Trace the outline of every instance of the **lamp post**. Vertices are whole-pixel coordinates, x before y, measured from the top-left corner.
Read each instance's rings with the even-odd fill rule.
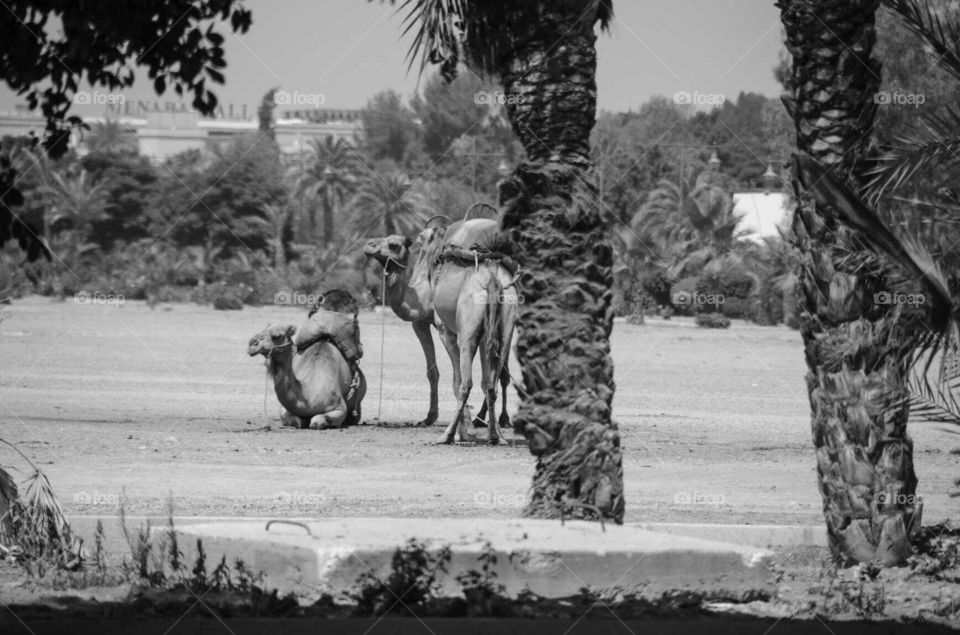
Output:
[[[708,161],[710,171],[714,172],[718,172],[721,164],[721,160],[719,158],[715,148],[714,148]]]
[[[774,168],[774,164],[783,165],[785,161],[781,160],[769,159],[766,171],[762,174],[765,194],[769,194],[778,187],[778,182],[784,182],[781,176]]]

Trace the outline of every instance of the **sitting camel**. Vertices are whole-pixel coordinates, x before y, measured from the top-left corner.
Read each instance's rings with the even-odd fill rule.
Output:
[[[276,395],[284,410],[281,416],[282,425],[315,429],[335,428],[359,423],[361,418],[361,402],[366,392],[366,381],[361,371],[351,365],[333,342],[327,339],[321,339],[307,345],[303,350],[295,351],[294,339],[298,329],[295,325],[269,326],[250,340],[247,351],[250,356],[262,355],[266,358],[268,375],[273,379]]]
[[[385,288],[386,302],[400,319],[411,323],[422,348],[426,362],[430,394],[429,408],[426,418],[416,425],[432,426],[438,418],[438,393],[439,371],[437,367],[435,347],[430,329],[434,321],[433,289],[426,271],[414,272],[409,263],[416,262],[419,254],[419,244],[415,246],[413,238],[395,235],[368,240],[364,248],[364,255],[380,263],[386,277]],[[454,222],[444,231],[444,243],[491,248],[499,238],[498,221],[483,218]],[[501,426],[510,425],[506,412],[506,392],[510,379],[508,370],[505,365],[500,378],[503,396],[503,412],[500,422]],[[484,402],[474,424],[483,427],[487,406]]]

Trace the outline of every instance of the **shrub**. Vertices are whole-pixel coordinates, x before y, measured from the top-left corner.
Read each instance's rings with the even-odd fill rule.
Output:
[[[723,304],[719,307],[721,312],[726,316],[730,318],[741,319],[748,319],[752,317],[754,313],[753,308],[754,302],[750,300],[737,297],[725,297]]]
[[[644,273],[640,278],[640,285],[643,291],[655,304],[660,305],[669,304],[671,300],[671,286],[669,278],[666,271],[658,268]]]
[[[728,328],[731,324],[730,318],[720,313],[698,313],[695,318],[695,322],[698,327],[709,328]]]
[[[206,286],[202,295],[208,301],[212,302],[214,308],[218,310],[238,310],[242,309],[248,298],[252,296],[253,292],[253,288],[248,286],[238,285],[233,285],[223,281]]]

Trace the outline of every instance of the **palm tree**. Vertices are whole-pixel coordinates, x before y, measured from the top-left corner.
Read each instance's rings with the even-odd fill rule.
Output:
[[[504,90],[507,116],[528,157],[501,186],[502,227],[524,259],[520,285],[525,300],[519,311],[517,353],[522,369],[522,403],[514,420],[515,430],[525,435],[537,460],[527,515],[551,517],[609,518],[621,523],[624,512],[622,461],[619,432],[610,412],[614,389],[609,337],[612,327],[613,252],[610,229],[598,203],[590,154],[590,133],[596,117],[596,26],[606,27],[612,18],[612,0],[555,0],[548,3],[529,0],[409,0],[407,22],[414,36],[410,62],[420,58],[421,68],[438,63],[444,77],[454,78],[461,62],[479,74],[499,79]]]
[[[291,215],[291,211],[287,205],[267,204],[263,206],[262,211],[268,223],[270,232],[270,238],[269,242],[274,258],[274,266],[277,270],[282,272],[286,265],[286,255],[285,250],[284,235],[289,225]]]
[[[420,231],[433,212],[422,192],[418,191],[408,177],[398,169],[373,169],[362,178],[356,194],[350,203],[353,225],[359,230],[368,230],[380,226],[386,235],[400,234],[410,236]]]
[[[4,247],[7,241],[16,241],[21,250],[25,252],[27,262],[33,262],[42,257],[49,261],[51,257],[50,249],[45,239],[42,235],[42,229],[23,217],[23,208],[25,197],[16,185],[18,172],[11,161],[9,155],[3,154],[0,158],[0,250]]]
[[[909,535],[919,524],[911,441],[907,434],[908,400],[907,369],[903,359],[905,332],[898,326],[899,305],[878,303],[875,298],[887,285],[882,271],[870,266],[850,248],[858,236],[841,223],[837,207],[806,197],[807,188],[797,175],[793,184],[798,204],[792,227],[800,253],[800,308],[818,478],[831,550],[838,562],[878,562],[889,566],[903,563],[911,553]],[[880,86],[880,67],[871,57],[875,39],[875,13],[880,0],[778,0],[792,64],[789,84],[792,93],[784,101],[795,123],[798,148],[855,186],[862,184],[866,151],[877,108],[873,98]]]
[[[309,166],[297,177],[296,188],[303,195],[310,197],[317,197],[321,202],[323,213],[323,240],[328,247],[336,240],[335,229],[335,221],[336,209],[344,204],[355,191],[357,182],[358,161],[356,151],[342,138],[329,135],[321,139],[315,138],[310,140],[309,145],[311,156]],[[311,222],[315,232],[317,224],[314,218]]]
[[[669,265],[669,276],[674,279],[703,271],[710,263],[726,259],[737,247],[744,233],[736,230],[742,218],[735,214],[733,198],[724,188],[711,181],[703,172],[692,187],[686,182],[678,184],[668,180],[661,180],[631,222],[634,246],[631,252],[643,252],[653,247]]]
[[[104,181],[92,183],[86,170],[69,170],[63,171],[54,170],[49,172],[45,183],[41,190],[47,203],[44,213],[44,232],[56,252],[60,252],[63,259],[69,262],[76,256],[98,248],[90,240],[93,224],[107,217],[105,209],[108,196]]]

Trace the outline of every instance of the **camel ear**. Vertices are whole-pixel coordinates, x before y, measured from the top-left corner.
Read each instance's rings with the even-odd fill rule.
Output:
[[[409,236],[405,236],[407,237],[404,237],[404,246],[408,248],[412,245],[413,242],[413,238]]]
[[[286,327],[285,332],[286,337],[292,339],[292,338],[294,334],[297,330],[297,326],[292,324]]]

